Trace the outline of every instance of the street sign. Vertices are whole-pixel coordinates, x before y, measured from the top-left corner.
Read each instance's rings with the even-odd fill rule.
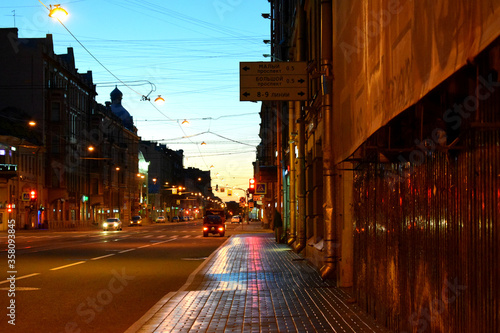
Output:
[[[22,192],[22,201],[30,201],[30,193],[28,192]]]
[[[266,194],[267,192],[266,185],[268,184],[264,183],[257,183],[256,190],[255,189],[255,194]]]
[[[307,75],[284,75],[281,74],[277,75],[269,75],[265,76],[253,75],[242,75],[240,78],[240,83],[242,87],[276,88],[288,87],[293,88],[301,88],[303,91],[307,86]]]
[[[254,87],[250,88],[241,89],[240,101],[276,101],[280,100],[285,101],[290,101],[307,100],[307,95],[305,90],[300,88],[257,88]]]
[[[308,87],[307,62],[240,62],[240,101],[262,101],[266,100],[271,101],[281,100],[290,101],[308,100]]]

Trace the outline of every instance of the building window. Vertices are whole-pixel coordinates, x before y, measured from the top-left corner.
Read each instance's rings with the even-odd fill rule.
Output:
[[[59,122],[61,117],[60,116],[61,103],[59,102],[52,102],[51,105],[51,121],[55,122]]]
[[[55,154],[61,153],[60,152],[60,145],[59,138],[57,137],[52,137],[51,147],[51,152]]]

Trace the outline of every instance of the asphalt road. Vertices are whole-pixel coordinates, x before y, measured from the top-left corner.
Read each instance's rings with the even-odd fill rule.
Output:
[[[197,267],[234,232],[245,227],[241,225],[229,225],[225,237],[212,236],[202,237],[201,221],[145,225],[141,227],[124,227],[122,231],[76,231],[56,232],[39,230],[15,232],[15,268],[9,268],[8,238],[6,233],[0,234],[0,332],[124,332],[159,300],[168,293],[178,290]],[[10,305],[15,300],[15,326],[7,322],[12,320]],[[12,274],[17,278],[14,286],[9,278]]]

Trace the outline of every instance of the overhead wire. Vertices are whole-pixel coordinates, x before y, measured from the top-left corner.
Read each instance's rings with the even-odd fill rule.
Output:
[[[145,1],[130,1],[133,3],[141,4],[158,7],[160,8],[160,13],[169,13],[175,16],[176,19],[207,29],[225,34],[235,38],[234,42],[241,39],[233,30],[221,28],[217,26],[204,21],[195,19],[191,17],[158,5]],[[166,120],[162,121],[176,121],[184,135],[183,139],[188,139],[192,144],[196,143],[191,140],[191,137],[209,133],[231,142],[248,146],[256,146],[247,143],[229,138],[216,133],[210,130],[211,128],[212,120],[216,120],[225,117],[229,117],[230,115],[221,116],[216,118],[211,117],[195,118],[196,119],[208,120],[210,121],[208,129],[205,133],[196,134],[191,136],[187,135],[183,127],[180,123],[178,119],[172,119],[165,114],[153,103],[149,99],[149,102],[157,112],[161,114]],[[144,97],[144,95],[140,93],[132,87],[135,84],[129,84],[117,76],[96,57],[64,24],[61,20],[57,19],[64,28],[78,43],[102,68],[123,85],[138,95]],[[189,94],[207,91],[213,91],[213,87],[210,88],[195,90],[184,91],[179,93]],[[203,155],[200,150],[200,148],[197,144],[197,150],[205,165],[208,169],[208,165],[203,156],[211,156],[209,155]],[[217,90],[229,88],[234,88],[234,85],[229,86],[220,86]],[[220,51],[220,57],[227,57],[228,55]],[[149,11],[153,11],[152,7],[147,7],[143,6],[142,8],[145,8]],[[207,75],[213,75],[213,72],[207,70]],[[226,73],[218,73],[221,75],[228,75],[227,71]],[[218,57],[214,54],[218,52],[213,52],[213,57]],[[235,56],[239,56],[243,53],[235,54]],[[192,61],[194,55],[190,55]],[[209,45],[207,42],[205,45]],[[206,53],[204,57],[206,59]]]

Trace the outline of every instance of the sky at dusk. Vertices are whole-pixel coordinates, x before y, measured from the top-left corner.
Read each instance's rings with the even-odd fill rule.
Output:
[[[133,117],[140,137],[144,140],[154,140],[176,150],[184,149],[184,167],[193,167],[211,171],[212,185],[233,187],[233,198],[217,193],[224,200],[236,200],[248,186],[248,180],[253,174],[252,163],[255,159],[255,147],[259,144],[260,103],[239,102],[239,61],[268,61],[262,56],[270,51],[263,40],[269,38],[269,21],[260,15],[269,12],[269,2],[265,0],[146,0],[76,0],[59,3],[70,13],[64,24],[68,31],[58,22],[48,17],[48,11],[39,0],[5,0],[0,3],[0,28],[17,26],[21,38],[42,38],[49,33],[53,35],[56,54],[67,53],[67,47],[73,47],[78,72],[92,71],[98,94],[97,101],[102,104],[110,100],[109,93],[117,86],[124,95],[122,104]],[[164,105],[154,105],[153,101],[159,94],[167,100]],[[151,102],[141,100],[141,96],[150,94]],[[58,3],[42,1],[47,7]],[[189,126],[180,124],[185,120],[189,121]]]

